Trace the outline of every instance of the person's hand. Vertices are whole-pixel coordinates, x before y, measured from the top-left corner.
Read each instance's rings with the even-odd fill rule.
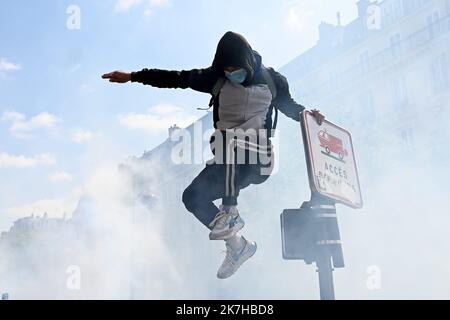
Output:
[[[105,79],[109,79],[109,82],[118,83],[126,83],[130,81],[131,81],[131,74],[130,72],[120,71],[116,71],[102,75],[102,78]]]
[[[315,109],[311,111],[313,116],[316,120],[319,125],[323,125],[322,124],[325,119],[325,116],[322,114],[321,113],[319,110]]]

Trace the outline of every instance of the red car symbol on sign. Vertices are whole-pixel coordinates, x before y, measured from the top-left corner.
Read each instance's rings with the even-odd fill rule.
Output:
[[[321,147],[325,148],[326,153],[331,156],[331,152],[332,152],[338,155],[341,160],[343,160],[348,154],[347,150],[343,148],[343,144],[342,140],[330,134],[325,130],[322,130],[318,132],[318,136],[320,143]]]

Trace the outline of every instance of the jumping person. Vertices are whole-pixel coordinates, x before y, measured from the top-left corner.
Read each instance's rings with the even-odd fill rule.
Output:
[[[277,122],[278,110],[295,121],[300,121],[301,114],[305,108],[294,101],[290,94],[287,79],[272,68],[263,67],[261,55],[253,49],[243,36],[233,32],[227,32],[219,42],[213,63],[210,68],[176,71],[153,69],[146,69],[136,72],[115,71],[101,76],[111,82],[119,83],[136,82],[160,88],[188,88],[213,95],[209,105],[213,108],[214,127],[216,131],[211,138],[211,148],[214,154],[214,158],[183,192],[182,200],[186,208],[210,230],[209,240],[224,240],[226,245],[226,256],[217,273],[218,279],[225,279],[233,275],[241,265],[255,254],[257,247],[255,242],[249,241],[238,233],[244,226],[244,221],[241,217],[237,208],[239,192],[250,185],[264,183],[269,177],[274,166],[271,138]],[[317,110],[312,112],[320,125],[325,117]],[[222,205],[218,208],[212,201],[222,199]],[[275,110],[275,121],[271,120]]]

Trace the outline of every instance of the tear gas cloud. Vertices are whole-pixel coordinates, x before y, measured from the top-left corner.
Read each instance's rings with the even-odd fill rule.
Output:
[[[8,292],[12,298],[41,299],[316,299],[319,295],[317,274],[314,267],[299,261],[284,261],[281,254],[280,213],[287,208],[297,208],[310,197],[305,160],[299,124],[280,116],[277,135],[277,172],[264,184],[247,188],[241,192],[239,210],[247,223],[242,234],[258,243],[258,252],[235,276],[225,281],[216,280],[216,271],[223,258],[224,243],[208,241],[208,231],[183,206],[181,200],[182,192],[202,168],[200,164],[188,165],[171,163],[170,153],[174,144],[167,139],[164,146],[139,158],[123,159],[122,163],[104,162],[108,154],[92,156],[92,167],[85,169],[90,173],[83,186],[77,208],[64,219],[38,218],[25,221],[2,235],[0,242],[0,291]],[[307,93],[295,76],[294,64],[285,66],[295,100],[307,106],[319,107],[330,120],[352,132],[364,202],[364,209],[356,210],[340,205],[337,209],[346,267],[334,271],[336,295],[340,299],[450,299],[450,200],[449,195],[450,171],[448,167],[450,144],[450,126],[448,88],[440,95],[440,103],[435,96],[429,99],[430,77],[421,76],[412,66],[422,63],[423,57],[408,57],[407,63],[414,72],[404,74],[407,80],[408,109],[394,111],[394,123],[384,126],[382,119],[389,118],[392,110],[384,98],[391,94],[384,89],[396,87],[379,75],[399,67],[386,64],[379,65],[367,75],[364,85],[373,83],[374,113],[356,104],[360,83],[337,98],[324,101],[322,97]],[[446,79],[448,85],[450,42],[430,45],[447,56]],[[403,135],[398,130],[406,123],[412,129]],[[422,121],[410,122],[412,113]],[[389,83],[378,87],[380,81]],[[199,138],[205,144],[203,135]]]

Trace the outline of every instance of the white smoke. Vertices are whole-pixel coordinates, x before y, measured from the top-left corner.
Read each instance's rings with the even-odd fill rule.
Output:
[[[224,246],[222,242],[209,242],[207,229],[182,207],[181,194],[201,167],[179,167],[168,172],[163,166],[171,157],[145,161],[129,161],[129,171],[120,170],[116,164],[97,164],[97,160],[106,157],[100,148],[89,164],[96,164],[84,188],[84,196],[77,220],[75,214],[72,227],[51,229],[51,232],[34,233],[31,239],[27,233],[19,233],[12,242],[0,241],[0,291],[9,292],[12,299],[128,299],[133,298],[156,299],[315,299],[319,297],[317,273],[314,266],[308,266],[303,262],[282,260],[279,214],[286,208],[297,208],[310,197],[299,125],[281,116],[279,171],[264,184],[241,191],[239,209],[247,224],[242,234],[258,243],[258,252],[235,276],[225,281],[217,280],[215,276],[223,257],[220,253]],[[450,203],[449,190],[450,172],[448,165],[450,145],[448,100],[443,100],[441,109],[422,110],[417,110],[424,121],[415,126],[414,146],[408,148],[390,131],[372,126],[376,119],[356,118],[357,113],[338,99],[335,105],[319,106],[327,116],[353,133],[364,201],[363,210],[355,210],[337,205],[346,268],[334,270],[336,294],[339,299],[450,299]],[[430,84],[417,76],[414,87],[409,87],[412,105],[423,103],[413,93],[423,92]],[[130,180],[130,171],[140,181]],[[366,141],[367,132],[373,133],[370,141]]]

